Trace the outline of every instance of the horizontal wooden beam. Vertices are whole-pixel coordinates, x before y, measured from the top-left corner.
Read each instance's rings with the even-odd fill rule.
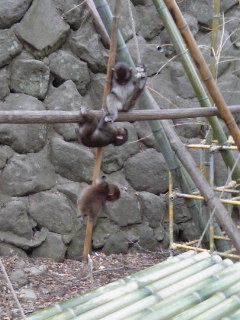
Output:
[[[78,123],[80,115],[79,111],[55,111],[49,110],[37,111],[14,110],[10,111],[0,111],[0,123],[24,124],[43,123]],[[209,108],[197,108],[175,109],[149,110],[135,110],[125,113],[124,112],[120,113],[117,122],[130,122],[135,121],[173,119],[194,118],[199,117],[220,116],[218,109],[214,107]],[[228,106],[230,111],[234,114],[240,114],[240,105]],[[99,118],[101,117],[103,111],[91,111]]]

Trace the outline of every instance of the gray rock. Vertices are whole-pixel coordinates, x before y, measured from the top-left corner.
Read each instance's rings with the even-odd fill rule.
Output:
[[[27,255],[24,250],[20,249],[13,245],[5,243],[0,243],[0,256],[18,256],[26,258],[27,256]]]
[[[180,233],[180,240],[185,242],[195,240],[199,238],[200,234],[199,235],[196,231],[196,228],[193,222],[194,221],[187,221],[189,222],[182,223],[179,225]]]
[[[32,1],[33,0],[15,0],[7,1],[1,0],[0,3],[0,29],[5,29],[10,27],[15,23],[19,21],[27,10]]]
[[[126,42],[133,37],[133,28],[129,10],[128,1],[123,1],[121,4],[120,17],[119,24],[119,28],[125,41]],[[131,4],[131,8],[134,21],[137,35],[140,28],[140,20],[142,25],[144,22],[140,19],[136,13],[136,11],[135,7]],[[115,2],[114,0],[109,0],[108,2],[112,12],[114,12],[114,8]]]
[[[239,19],[240,17],[240,13],[239,6],[235,7],[234,7],[228,11],[225,17],[226,25],[225,23],[226,28],[230,35],[231,40],[236,48],[240,48],[240,40],[239,42],[240,34],[238,24]]]
[[[25,250],[29,250],[30,249],[38,246],[45,241],[47,232],[48,231],[44,228],[42,228],[41,231],[37,231],[35,232],[33,237],[29,240],[23,237],[18,236],[12,233],[13,232],[8,232],[0,231],[0,242],[5,242],[11,245],[12,245],[16,246]]]
[[[147,75],[150,76],[157,73],[160,68],[167,62],[167,60],[164,54],[165,53],[161,53],[156,49],[157,45],[156,44],[152,45],[149,45],[144,38],[138,36],[137,39],[138,40],[141,59],[141,62],[144,63],[145,67],[146,67]],[[129,50],[132,56],[135,63],[137,64],[137,58],[135,40],[131,39],[127,44]]]
[[[35,292],[34,291],[34,290],[26,288],[21,288],[19,291],[19,298],[20,298],[26,301],[35,301],[37,300],[37,296]]]
[[[174,214],[174,222],[177,224],[184,223],[188,221],[192,220],[192,217],[187,208],[185,204],[185,202],[183,198],[176,198],[173,200]]]
[[[66,22],[71,26],[73,30],[77,30],[81,25],[82,23],[89,13],[87,6],[83,5],[80,4],[82,3],[78,0],[70,0],[66,2],[65,0],[53,0],[54,4],[55,4],[57,9],[63,18],[65,22]]]
[[[49,56],[50,62],[49,67],[54,76],[54,82],[60,84],[67,80],[71,80],[75,83],[77,88],[82,95],[86,94],[87,87],[90,82],[90,78],[89,73],[86,62],[81,61],[75,57],[70,53],[62,50],[58,50],[58,51],[54,53]]]
[[[38,58],[46,56],[60,47],[64,42],[68,34],[69,30],[69,25],[63,21],[58,12],[55,6],[52,1],[46,0],[34,0],[31,6],[19,24],[17,25],[15,29],[19,37],[23,39],[29,46],[28,49]]]
[[[44,272],[46,272],[48,268],[47,265],[40,265],[38,266],[34,266],[29,268],[25,268],[25,271],[29,272],[31,275],[38,276],[44,274]]]
[[[174,103],[174,99],[176,99],[176,91],[175,93],[172,87],[172,81],[170,76],[169,67],[168,69],[164,68],[159,74],[157,74],[150,78],[148,78],[147,85],[149,87],[156,91],[156,93],[151,91],[151,93],[156,101],[159,105],[161,109],[170,109],[178,107]]]
[[[65,82],[57,88],[52,88],[49,92],[47,97],[44,101],[47,109],[52,110],[74,111],[79,110],[82,104],[82,98],[77,89],[75,84],[70,80]],[[77,124],[70,123],[68,124],[54,124],[53,126],[56,131],[64,137],[67,141],[76,139],[75,128],[77,128]]]
[[[9,73],[7,68],[4,68],[0,69],[0,100],[3,100],[8,94],[9,96],[10,91],[9,86]]]
[[[5,206],[0,208],[0,231],[8,231],[12,232],[17,235],[24,237],[28,239],[32,239],[33,233],[32,228],[36,225],[28,215],[28,212],[27,203],[26,199],[15,199],[11,201],[10,201],[5,204]]]
[[[22,48],[22,44],[19,41],[14,33],[11,29],[7,30],[0,30],[0,41],[1,45],[0,50],[0,67],[10,63],[11,59],[21,52]]]
[[[148,250],[152,251],[156,250],[157,242],[157,241],[154,237],[154,233],[152,228],[149,227],[148,223],[144,222],[144,223],[137,225],[133,226],[127,231],[125,236],[128,240],[131,245],[132,246],[136,249],[141,251]]]
[[[131,0],[131,2],[135,5],[148,5],[152,4],[152,1],[150,0]]]
[[[235,105],[239,104],[240,94],[239,90],[240,84],[240,79],[236,76],[232,74],[227,74],[229,75],[224,75],[224,77],[219,79],[218,84],[220,90],[224,98],[227,105]]]
[[[54,261],[61,262],[64,260],[67,248],[65,244],[63,243],[61,235],[55,233],[49,232],[47,235],[46,241],[40,246],[34,249],[32,253],[33,258],[34,257],[44,257],[53,259]]]
[[[5,166],[8,160],[12,157],[14,153],[12,149],[9,147],[5,145],[3,146],[4,145],[0,146],[0,169],[3,169]]]
[[[157,12],[156,7],[152,4],[151,4],[143,6],[141,5],[136,6],[136,10],[138,18],[141,22],[140,26],[141,34],[146,40],[150,40],[156,37],[160,32],[163,27],[163,24]],[[156,46],[155,44],[155,48],[156,50]]]
[[[92,23],[93,22],[89,20],[84,22],[80,29],[72,33],[70,37],[69,36],[68,42],[74,54],[87,63],[90,69],[94,72],[105,72],[106,70],[108,54],[106,50],[100,40],[100,36],[96,32]]]
[[[45,124],[30,124],[26,125],[22,124],[1,124],[0,129],[0,143],[9,145],[16,151],[20,153],[34,152],[38,152],[42,149],[46,142],[47,128]],[[5,102],[0,104],[0,110],[8,110],[6,111],[15,110],[45,110],[44,105],[37,99],[33,97],[23,94],[11,94],[6,98]]]
[[[50,71],[48,67],[42,62],[37,60],[31,59],[16,59],[11,66],[11,89],[13,92],[24,93],[35,97],[39,99],[44,99],[47,93],[50,77]]]
[[[76,216],[76,211],[70,204],[65,195],[58,192],[53,193],[51,192],[40,192],[36,194],[29,197],[29,213],[32,218],[37,222],[38,226],[45,227],[51,232],[55,232],[61,234],[67,234],[72,232],[75,227],[77,219]]]
[[[104,86],[106,78],[106,75],[102,73],[96,73],[98,74],[90,73],[91,79],[91,81],[89,91],[92,105],[94,110],[96,110],[101,109],[103,93],[104,91]]]
[[[78,182],[90,182],[92,178],[92,173],[94,162],[94,157],[92,153],[85,148],[72,143],[68,143],[59,138],[53,138],[51,141],[51,159],[55,167],[57,173],[68,179]]]
[[[133,156],[127,160],[125,167],[125,171],[126,177],[129,182],[134,189],[138,191],[147,191],[156,194],[162,193],[166,193],[168,189],[168,170],[163,156],[154,149],[148,149],[143,152]]]
[[[167,212],[166,206],[164,200],[160,198],[160,197],[148,192],[142,192],[138,194],[138,198],[140,202],[141,208],[141,212],[142,216],[146,217],[150,227],[155,228],[159,226],[163,220],[164,217],[166,216]]]
[[[14,270],[14,271],[10,273],[9,277],[12,283],[16,285],[17,287],[21,287],[25,285],[29,282],[29,280],[26,274],[23,270],[19,269],[18,269]]]
[[[66,258],[68,259],[72,259],[81,261],[82,259],[83,250],[84,246],[85,234],[85,230],[86,226],[83,226],[77,230],[70,244],[67,249],[67,253]]]
[[[12,157],[4,168],[0,173],[0,188],[2,192],[8,195],[15,196],[22,196],[30,194],[51,188],[55,184],[56,180],[56,176],[52,165],[47,158],[45,150],[37,154],[31,153],[25,155],[21,155],[17,154]]]
[[[116,171],[122,168],[124,164],[124,160],[125,161],[131,156],[139,152],[139,147],[138,138],[135,129],[133,125],[129,123],[125,123],[121,124],[116,124],[120,127],[125,127],[128,131],[128,141],[123,145],[119,147],[115,147],[112,145],[107,146],[104,150],[104,157],[102,163],[102,170],[106,173],[111,173]]]
[[[89,186],[85,183],[81,183],[69,182],[70,183],[66,183],[59,185],[57,185],[57,190],[62,193],[66,195],[69,200],[72,201],[73,204],[77,205],[77,199],[80,194],[85,187]]]
[[[192,86],[190,81],[188,79],[185,71],[181,63],[179,62],[172,62],[170,68],[170,74],[172,82],[172,87],[176,94],[185,99],[192,98],[196,97],[196,94]]]
[[[195,119],[177,119],[173,121],[175,127],[175,131],[176,131],[178,135],[189,139],[191,138],[200,137],[202,133],[202,124],[201,124],[204,120],[202,122],[198,121],[195,117]]]
[[[121,196],[119,200],[112,202],[108,202],[106,205],[106,212],[110,219],[116,223],[117,225],[122,227],[133,224],[137,223],[141,223],[142,219],[141,220],[140,206],[137,200],[137,199],[132,193],[121,190]]]
[[[148,122],[146,121],[140,121],[134,123],[134,126],[137,132],[138,138],[142,144],[143,143],[146,147],[150,148],[154,148],[158,151],[160,152],[160,150],[159,146],[156,141],[153,134]]]
[[[97,250],[103,248],[107,240],[113,234],[114,234],[119,231],[119,228],[115,225],[111,223],[108,219],[103,219],[99,218],[97,221],[96,225],[94,228],[92,239],[93,239],[93,249]]]
[[[225,72],[226,72],[229,67],[231,63],[231,59],[225,58],[230,56],[233,50],[232,47],[233,46],[231,41],[229,32],[225,29],[224,33],[223,35],[221,30],[219,30],[218,35],[218,43],[221,44],[222,42],[221,53],[218,62],[218,70],[217,76],[219,77]],[[203,33],[199,32],[196,37],[197,42],[200,49],[208,65],[210,65],[211,62],[213,58],[212,55],[211,46],[212,48],[211,39],[211,33]]]
[[[128,242],[123,232],[119,231],[111,235],[107,240],[105,245],[104,246],[102,251],[106,254],[108,255],[113,254],[126,254],[128,250],[128,246],[129,246]]]

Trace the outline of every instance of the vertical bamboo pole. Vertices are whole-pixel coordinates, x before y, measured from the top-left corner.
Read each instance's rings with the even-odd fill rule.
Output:
[[[115,63],[116,58],[117,38],[118,29],[119,21],[119,15],[121,0],[115,0],[115,4],[114,13],[112,24],[112,30],[110,43],[109,60],[108,58],[107,74],[103,98],[102,109],[106,111],[107,104],[106,106],[107,97],[111,90],[111,85],[112,69]],[[90,251],[92,238],[93,224],[93,220],[89,216],[87,219],[86,235],[85,238],[83,256],[83,261],[88,263],[88,255]],[[93,184],[96,184],[96,179],[99,177],[103,152],[103,148],[97,148],[96,155],[94,170],[93,175]],[[94,16],[96,20],[96,16],[94,15]]]

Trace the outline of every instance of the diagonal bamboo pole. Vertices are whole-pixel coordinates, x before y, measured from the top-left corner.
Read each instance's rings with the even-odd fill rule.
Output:
[[[240,132],[238,127],[221,94],[209,68],[189,28],[175,0],[164,0],[166,5],[173,17],[188,47],[194,61],[199,70],[201,76],[217,108],[218,108],[222,118],[225,122],[240,152]]]
[[[197,72],[195,68],[192,60],[189,54],[188,50],[179,30],[176,25],[168,9],[163,0],[152,0],[161,19],[172,40],[175,49],[181,61],[195,91],[200,103],[202,107],[210,107],[211,103],[207,95],[203,85]],[[227,138],[225,134],[221,125],[216,117],[209,117],[208,121],[212,127],[214,136],[218,140],[221,145],[227,144]],[[221,154],[225,163],[227,167],[234,168],[236,158],[230,149],[229,150]],[[233,173],[233,179],[240,183],[240,166],[237,165]],[[211,73],[209,77],[212,77]]]
[[[119,21],[119,15],[121,0],[115,0],[114,16],[113,17],[112,30],[109,55],[107,70],[107,74],[103,98],[102,109],[106,111],[106,103],[107,97],[111,90],[111,85],[112,69],[115,63],[116,55],[117,41],[117,37]],[[83,262],[88,262],[88,255],[90,251],[91,243],[92,239],[93,223],[93,219],[88,216],[87,221],[86,233],[84,245],[83,258]],[[103,148],[97,148],[95,163],[93,175],[93,184],[96,184],[96,180],[100,174],[101,162],[102,160]]]

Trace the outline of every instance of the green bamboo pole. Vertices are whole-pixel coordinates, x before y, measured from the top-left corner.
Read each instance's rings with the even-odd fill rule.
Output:
[[[157,142],[165,159],[169,169],[177,176],[182,189],[189,193],[193,192],[197,190],[192,180],[189,175],[180,162],[172,150],[161,124],[161,122],[156,120],[152,121],[148,121]],[[104,24],[106,28],[108,33],[110,33],[112,22],[112,14],[108,4],[105,0],[94,0],[95,5]],[[197,234],[200,234],[204,230],[205,222],[202,216],[199,215],[199,203],[196,201],[187,201],[186,203],[188,208],[192,215],[196,228]],[[118,44],[117,55],[119,60],[127,62],[130,65],[134,67],[135,66],[132,58],[125,43],[120,31],[119,30],[118,37]],[[147,90],[145,90],[141,96],[140,107],[142,109],[151,109],[152,107],[151,103],[149,99]],[[219,252],[224,248],[218,247]],[[224,250],[229,249],[226,246]]]
[[[184,268],[192,262],[192,258],[199,260],[201,256],[195,255],[193,251],[189,251],[179,255],[171,258],[161,263],[155,265],[147,269],[138,272],[123,279],[118,280],[105,286],[88,293],[50,307],[45,310],[37,312],[34,314],[27,317],[28,320],[40,320],[48,318],[56,315],[62,312],[67,309],[72,309],[77,306],[82,305],[104,294],[111,293],[112,298],[113,296],[112,292],[117,289],[124,287],[129,283],[136,282],[147,284],[159,279],[159,274],[166,275],[167,271],[174,272],[180,268]]]
[[[200,281],[206,279],[211,276],[220,271],[227,268],[231,264],[230,260],[225,260],[224,262],[218,263],[198,272],[193,275],[182,280],[180,279],[177,283],[170,285],[163,289],[156,292],[155,294],[148,297],[144,298],[137,302],[131,305],[113,313],[112,314],[100,319],[103,320],[125,320],[132,315],[148,308],[152,308],[154,305],[160,301],[164,302],[165,299],[189,287],[194,285]],[[153,320],[149,315],[149,319],[146,315],[143,320]],[[77,317],[76,319],[80,320],[84,320],[84,318]]]
[[[184,68],[202,107],[210,107],[211,103],[209,99],[191,58],[185,43],[166,5],[163,0],[152,0],[160,17],[162,21],[172,40],[175,49]],[[227,138],[220,123],[216,117],[209,117],[208,120],[213,130],[214,137],[218,140],[221,145],[227,144]],[[236,161],[236,157],[234,155],[232,151],[228,150],[228,152],[222,152],[221,154],[225,163],[227,167],[233,168]],[[233,173],[233,178],[240,184],[240,166],[238,165],[235,169]]]
[[[214,79],[216,80],[217,78],[217,63],[216,56],[218,48],[218,31],[219,27],[220,9],[220,0],[214,0],[213,16],[212,27],[212,50],[211,48],[212,53],[212,57],[210,65],[210,69]]]
[[[238,263],[230,265],[230,260],[229,262],[230,267],[229,267],[218,273],[216,277],[210,277],[206,279],[200,281],[168,297],[162,301],[156,304],[149,309],[144,310],[126,318],[128,320],[136,320],[145,319],[146,316],[151,314],[155,311],[161,310],[164,312],[176,304],[177,301],[184,303],[185,299],[187,299],[193,295],[200,297],[202,302],[204,296],[208,295],[209,296],[225,288],[227,288],[236,282],[236,274],[238,274],[240,270],[240,264]],[[176,319],[181,320],[189,320],[194,318],[195,314],[193,310],[197,309],[199,304],[190,310],[187,309],[183,312],[179,310],[178,315],[180,311],[184,316]],[[202,312],[196,311],[196,315]],[[178,307],[181,308],[181,306]]]

